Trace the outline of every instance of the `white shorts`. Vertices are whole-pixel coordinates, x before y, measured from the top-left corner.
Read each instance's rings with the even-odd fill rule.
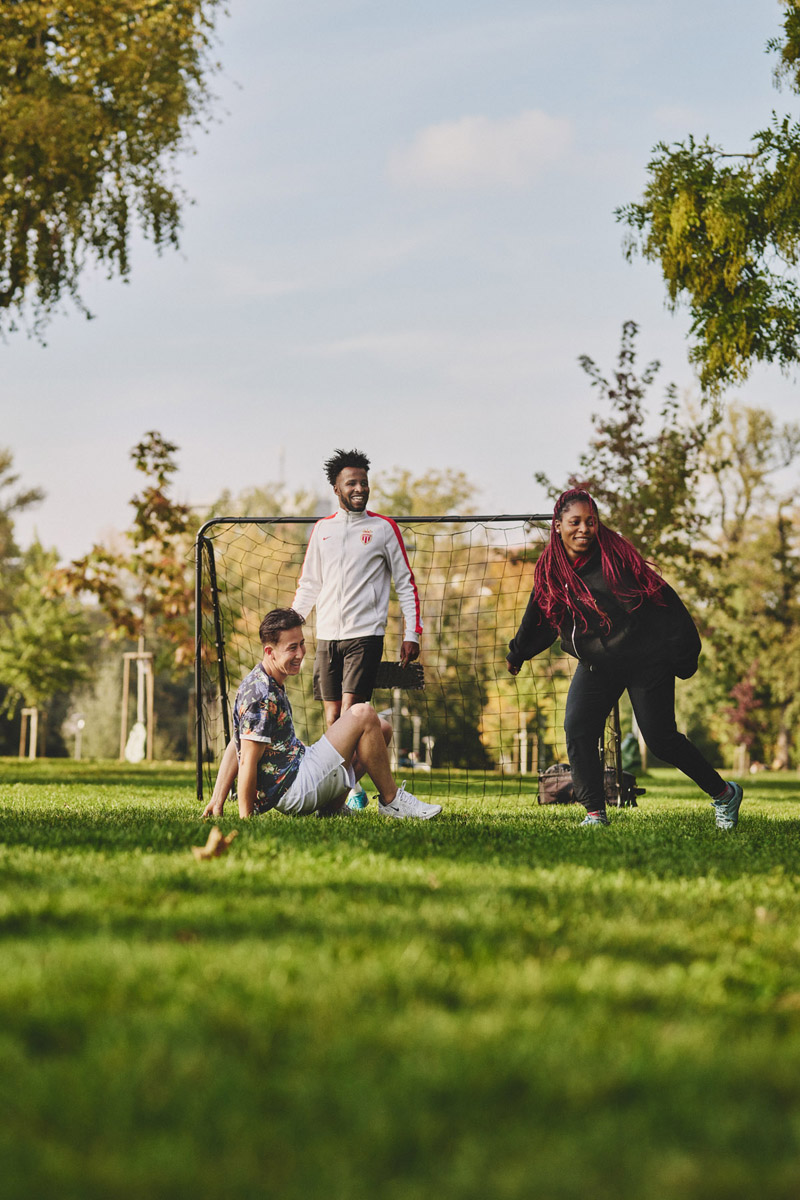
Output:
[[[307,747],[294,781],[275,806],[276,810],[285,814],[302,815],[312,813],[329,805],[332,801],[350,790],[356,782],[354,773],[324,734],[317,742]]]

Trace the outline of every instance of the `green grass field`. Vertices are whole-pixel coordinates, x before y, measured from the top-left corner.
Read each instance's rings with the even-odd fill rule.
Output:
[[[189,768],[1,762],[0,1197],[142,1198],[451,1200],[561,1197],[796,1200],[800,1192],[800,784],[794,774],[748,779],[740,827],[730,835],[716,832],[708,804],[673,772],[650,775],[640,809],[614,813],[610,829],[579,829],[576,809],[540,809],[528,798],[453,798],[435,823],[388,822],[371,809],[348,819],[226,818],[240,832],[227,857],[198,864],[189,849],[206,841]]]

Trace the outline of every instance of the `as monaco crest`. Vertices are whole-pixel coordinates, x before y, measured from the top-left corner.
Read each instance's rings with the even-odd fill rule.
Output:
[[[365,531],[361,533],[361,540],[364,545],[367,545],[371,542],[373,535],[372,531]]]

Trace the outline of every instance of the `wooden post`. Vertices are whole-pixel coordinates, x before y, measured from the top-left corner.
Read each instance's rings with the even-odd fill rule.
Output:
[[[647,772],[648,766],[648,749],[646,743],[636,720],[635,714],[632,715],[632,730],[638,741],[643,772]]]
[[[146,698],[147,746],[146,755],[147,761],[152,761],[154,752],[154,676],[152,654],[146,661]]]
[[[740,743],[735,748],[734,752],[733,773],[739,775],[744,775],[749,771],[750,763],[750,752],[746,743]]]
[[[140,650],[123,653],[123,683],[120,737],[120,761],[124,761],[128,740],[128,718],[130,683],[130,663],[135,661],[137,670],[137,705],[136,722],[144,724],[146,732],[145,753],[146,759],[151,761],[153,757],[154,719],[154,686],[153,653]]]
[[[127,737],[128,704],[129,696],[130,674],[130,658],[128,654],[124,654],[123,659],[122,707],[121,714],[120,745],[119,760],[124,762]]]
[[[30,710],[30,734],[28,759],[36,759],[37,755],[38,733],[38,708],[32,707]]]
[[[412,742],[413,762],[418,763],[421,761],[420,756],[421,719],[420,714],[412,714],[411,718],[413,731],[412,736]]]
[[[619,705],[615,703],[612,713],[613,721],[613,736],[614,766],[617,797],[617,801],[621,806],[623,799],[623,774],[621,748],[621,735]]]
[[[22,707],[21,712],[21,719],[19,749],[19,757],[36,758],[40,732],[39,721],[39,711],[37,707]],[[44,732],[45,713],[43,715],[41,731]]]
[[[528,714],[520,710],[519,717],[519,775],[528,774],[528,737],[527,726]]]
[[[400,688],[394,688],[392,694],[393,698],[392,713],[393,737],[389,748],[391,769],[395,774],[399,768],[398,760],[400,745],[402,718],[401,714],[402,702],[402,692]]]

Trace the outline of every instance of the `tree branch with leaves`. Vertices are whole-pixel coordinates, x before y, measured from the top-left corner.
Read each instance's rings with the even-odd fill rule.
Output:
[[[800,361],[800,290],[796,273],[800,254],[800,123],[790,116],[773,115],[769,126],[754,134],[749,147],[740,153],[727,152],[707,139],[697,140],[692,136],[676,144],[659,143],[655,148],[642,201],[620,207],[616,216],[630,231],[624,247],[629,259],[637,253],[660,265],[673,309],[685,304],[691,315],[691,360],[696,366],[703,389],[712,393],[745,380],[756,362],[777,362],[783,370]],[[778,55],[776,82],[786,82],[792,91],[800,95],[800,1],[784,0],[783,36],[772,39],[767,48]]]
[[[38,335],[64,299],[71,298],[84,313],[78,285],[85,265],[92,261],[127,280],[130,273],[129,244],[134,223],[160,249],[178,242],[184,196],[177,183],[176,158],[186,146],[190,130],[207,122],[210,111],[209,75],[215,68],[211,55],[215,18],[224,0],[93,0],[56,5],[45,0],[10,0],[0,7],[0,332],[15,329],[20,321]]]

